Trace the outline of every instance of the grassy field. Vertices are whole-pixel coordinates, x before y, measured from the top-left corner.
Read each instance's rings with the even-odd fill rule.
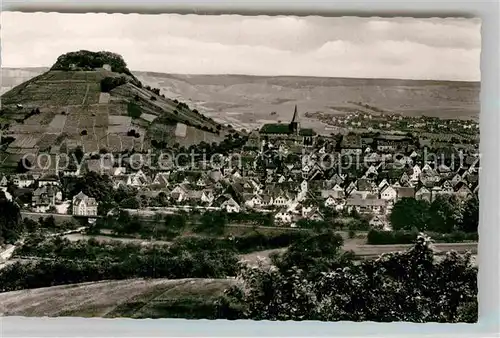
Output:
[[[165,318],[170,317],[195,318],[211,318],[213,314],[213,301],[228,287],[236,282],[231,279],[183,279],[177,280],[155,279],[151,280],[133,279],[134,280],[106,281],[59,286],[3,293],[0,294],[0,312],[5,316],[63,316],[96,317]],[[193,307],[197,309],[196,314],[192,312]]]

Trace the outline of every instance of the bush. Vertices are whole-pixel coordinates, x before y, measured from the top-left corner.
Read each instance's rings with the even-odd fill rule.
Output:
[[[97,68],[102,68],[104,64],[109,64],[113,72],[122,73],[129,75],[132,75],[121,55],[106,51],[95,52],[84,50],[70,52],[59,56],[55,64],[51,68],[51,70],[65,70],[67,71],[71,69],[71,65],[75,65],[77,68],[91,70]]]
[[[308,320],[331,321],[368,321],[387,322],[400,321],[421,323],[425,322],[454,323],[462,321],[477,322],[477,269],[474,265],[470,256],[451,253],[441,260],[436,259],[428,238],[419,237],[413,247],[404,252],[384,255],[375,260],[364,261],[360,264],[340,260],[335,263],[342,253],[333,249],[341,244],[337,242],[328,251],[329,255],[325,256],[323,251],[315,248],[316,244],[303,247],[313,249],[304,251],[302,247],[296,252],[301,260],[289,260],[284,269],[261,266],[257,268],[243,267],[238,277],[244,282],[228,289],[220,304],[240,304],[243,308],[240,319],[263,320]],[[325,266],[322,257],[329,257],[334,266]],[[331,241],[324,237],[321,246],[327,248]],[[320,270],[319,274],[310,275],[311,268]],[[313,265],[304,269],[303,262],[309,262]]]
[[[377,230],[373,229],[368,232],[367,239],[367,244],[378,244],[382,245],[387,244],[410,244],[414,243],[419,233],[418,231],[406,231],[402,230],[392,231]]]
[[[368,232],[367,241],[368,244],[378,245],[393,244],[413,244],[419,235],[419,232],[416,228],[412,231],[399,230],[395,231],[386,231],[373,229]],[[467,233],[460,231],[454,231],[447,234],[432,232],[427,232],[428,235],[432,237],[435,242],[450,243],[457,243],[469,241],[478,241],[478,233]]]
[[[129,116],[133,118],[138,118],[141,116],[142,112],[140,106],[133,102],[129,102],[127,105],[127,111]]]
[[[125,77],[121,76],[119,77],[106,77],[100,81],[100,84],[101,92],[109,92],[113,89],[117,87],[126,83],[127,83],[127,79]]]

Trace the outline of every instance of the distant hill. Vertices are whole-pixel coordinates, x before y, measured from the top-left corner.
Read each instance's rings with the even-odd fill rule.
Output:
[[[157,88],[168,97],[181,99],[217,121],[239,128],[251,129],[259,126],[266,122],[279,120],[288,121],[291,117],[294,105],[298,104],[299,113],[319,111],[334,114],[342,114],[359,109],[358,103],[367,104],[377,109],[409,115],[424,115],[445,118],[478,118],[480,107],[480,82],[470,82],[375,79],[309,77],[232,75],[185,75],[150,72],[132,72],[141,82]],[[13,82],[11,69],[7,69],[2,76],[9,83]]]
[[[110,53],[112,66],[108,68],[107,55],[89,54],[89,61],[81,57],[88,51],[79,51],[77,55],[61,56],[51,70],[11,70],[2,72],[2,76],[8,78],[8,73],[25,78],[40,73],[28,80],[16,85],[19,81],[11,79],[6,82],[15,86],[3,94],[1,98],[0,124],[5,128],[3,135],[14,139],[0,154],[0,166],[14,167],[23,154],[49,151],[53,154],[69,151],[81,145],[86,153],[96,153],[102,150],[117,152],[133,149],[137,151],[142,151],[149,148],[153,140],[172,145],[176,143],[186,146],[203,141],[210,143],[221,140],[227,130],[216,122],[179,100],[166,97],[157,89],[142,84],[126,67],[124,61],[116,62],[116,54]],[[175,134],[179,127],[184,131],[182,135]]]

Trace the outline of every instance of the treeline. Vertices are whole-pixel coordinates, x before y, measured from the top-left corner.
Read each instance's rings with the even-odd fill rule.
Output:
[[[327,321],[428,322],[450,323],[465,322],[473,323],[477,321],[477,270],[469,255],[451,254],[442,259],[436,259],[427,237],[419,237],[413,247],[405,252],[386,254],[375,260],[368,260],[356,265],[347,253],[341,252],[342,239],[335,235],[324,233],[294,245],[283,255],[274,257],[275,269],[263,266],[257,268],[243,267],[239,275],[244,285],[231,287],[218,301],[214,310],[220,318],[260,320],[314,320]]]
[[[286,247],[297,240],[310,237],[313,232],[305,231],[288,231],[275,234],[266,234],[256,230],[250,234],[241,236],[223,236],[229,216],[235,215],[222,212],[206,212],[202,214],[189,215],[189,222],[195,221],[188,230],[204,236],[178,237],[188,229],[188,215],[184,213],[167,215],[155,215],[151,220],[146,220],[135,215],[131,215],[122,210],[118,215],[110,216],[100,220],[89,230],[91,234],[99,234],[101,229],[109,229],[118,236],[129,236],[134,237],[138,236],[145,239],[172,240],[176,243],[182,243],[194,249],[198,247],[201,251],[205,248],[216,247],[232,250],[238,253],[244,253]]]
[[[398,244],[411,244],[415,242],[420,233],[417,229],[410,231],[403,230],[391,231],[377,230],[373,229],[368,232],[367,239],[367,244],[379,245]],[[450,233],[444,233],[427,232],[426,234],[430,236],[435,242],[450,243],[459,243],[468,241],[473,242],[478,242],[478,233],[466,233],[462,231],[454,231]]]
[[[298,242],[303,243],[313,238],[314,234],[306,232],[292,232],[273,235],[257,233],[244,236],[223,238],[187,237],[180,238],[169,245],[142,245],[117,241],[99,242],[94,239],[73,241],[60,237],[45,238],[41,235],[34,234],[26,239],[23,245],[15,249],[14,257],[36,257],[40,258],[25,264],[20,263],[7,266],[0,271],[0,283],[3,292],[22,289],[112,279],[141,278],[223,278],[236,275],[239,267],[237,254],[243,254],[258,251],[286,247]]]
[[[473,233],[477,232],[479,220],[479,199],[475,196],[468,199],[464,202],[454,196],[439,196],[430,203],[425,200],[417,200],[413,198],[404,198],[394,204],[390,217],[390,221],[393,230],[403,230],[410,231],[414,229],[423,232],[450,233],[456,231],[461,231],[467,233]]]
[[[123,73],[128,75],[132,75],[121,55],[115,53],[104,51],[95,52],[84,50],[79,50],[81,51],[70,52],[59,56],[55,64],[51,68],[51,70],[64,70],[66,71],[71,70],[73,64],[77,69],[88,70],[92,70],[96,68],[102,68],[104,64],[110,64],[112,72]]]
[[[108,243],[100,243],[94,240],[72,242],[59,237],[43,241],[35,237],[27,240],[23,246],[15,251],[15,256],[29,256],[41,257],[37,260],[9,265],[0,271],[0,283],[2,292],[24,289],[111,279],[148,278],[167,278],[171,279],[186,278],[224,278],[230,276],[235,276],[238,266],[238,259],[234,252],[230,250],[217,248],[207,248],[203,250],[194,250],[185,245],[179,243],[168,247],[159,245],[143,246],[118,242]]]

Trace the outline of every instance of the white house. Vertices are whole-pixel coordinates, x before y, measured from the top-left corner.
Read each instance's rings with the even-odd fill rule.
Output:
[[[371,165],[367,170],[365,173],[365,174],[367,177],[371,175],[378,175],[378,172],[374,165]]]
[[[82,192],[74,196],[72,205],[73,207],[73,215],[78,216],[97,216],[97,210],[98,204],[95,199],[90,197],[86,195]]]
[[[214,199],[215,196],[214,196],[212,191],[208,189],[204,189],[201,195],[201,201],[208,204],[211,204]]]
[[[282,211],[277,212],[274,217],[275,221],[279,223],[283,223],[287,224],[292,222],[292,214],[289,212],[285,210],[280,210]]]
[[[273,205],[278,206],[284,206],[289,205],[292,200],[293,200],[288,194],[282,193],[280,193],[273,198]]]
[[[417,164],[415,165],[414,165],[412,169],[413,169],[412,176],[411,174],[410,181],[411,181],[415,183],[419,181],[422,171],[419,165]]]
[[[8,181],[7,176],[4,175],[0,180],[0,187],[6,187],[8,185]]]
[[[26,175],[22,174],[20,175],[16,175],[13,180],[13,183],[19,188],[23,188],[27,187],[31,185],[35,182],[35,178],[31,175]]]
[[[56,176],[50,175],[49,175],[41,177],[38,181],[38,186],[41,187],[45,186],[49,186],[53,185],[54,186],[58,186],[60,185],[59,178]]]
[[[263,199],[260,195],[256,194],[255,193],[252,197],[245,202],[245,205],[251,208],[254,208],[262,206],[264,204],[264,200]]]
[[[165,187],[169,187],[169,183],[168,179],[170,174],[169,172],[160,172],[155,175],[155,176],[152,183],[153,185],[157,185]]]
[[[307,180],[303,180],[301,183],[300,187],[301,191],[307,192],[308,190],[308,184]]]
[[[141,169],[135,173],[132,173],[128,175],[127,185],[135,187],[146,186],[149,182],[148,178]]]
[[[8,201],[12,201],[12,195],[7,191],[7,187],[0,187],[0,191],[5,195],[5,197]]]
[[[236,213],[240,212],[241,209],[237,202],[232,198],[229,198],[229,199],[222,203],[221,205],[221,209],[225,209],[228,213]]]
[[[333,196],[330,196],[325,200],[324,205],[327,207],[335,207],[337,205],[337,201],[336,200]]]
[[[382,190],[385,186],[389,185],[388,181],[385,178],[379,183],[378,188],[380,190]]]
[[[386,185],[381,192],[380,197],[381,199],[386,200],[390,200],[394,201],[397,197],[397,193],[396,189],[389,185]]]

